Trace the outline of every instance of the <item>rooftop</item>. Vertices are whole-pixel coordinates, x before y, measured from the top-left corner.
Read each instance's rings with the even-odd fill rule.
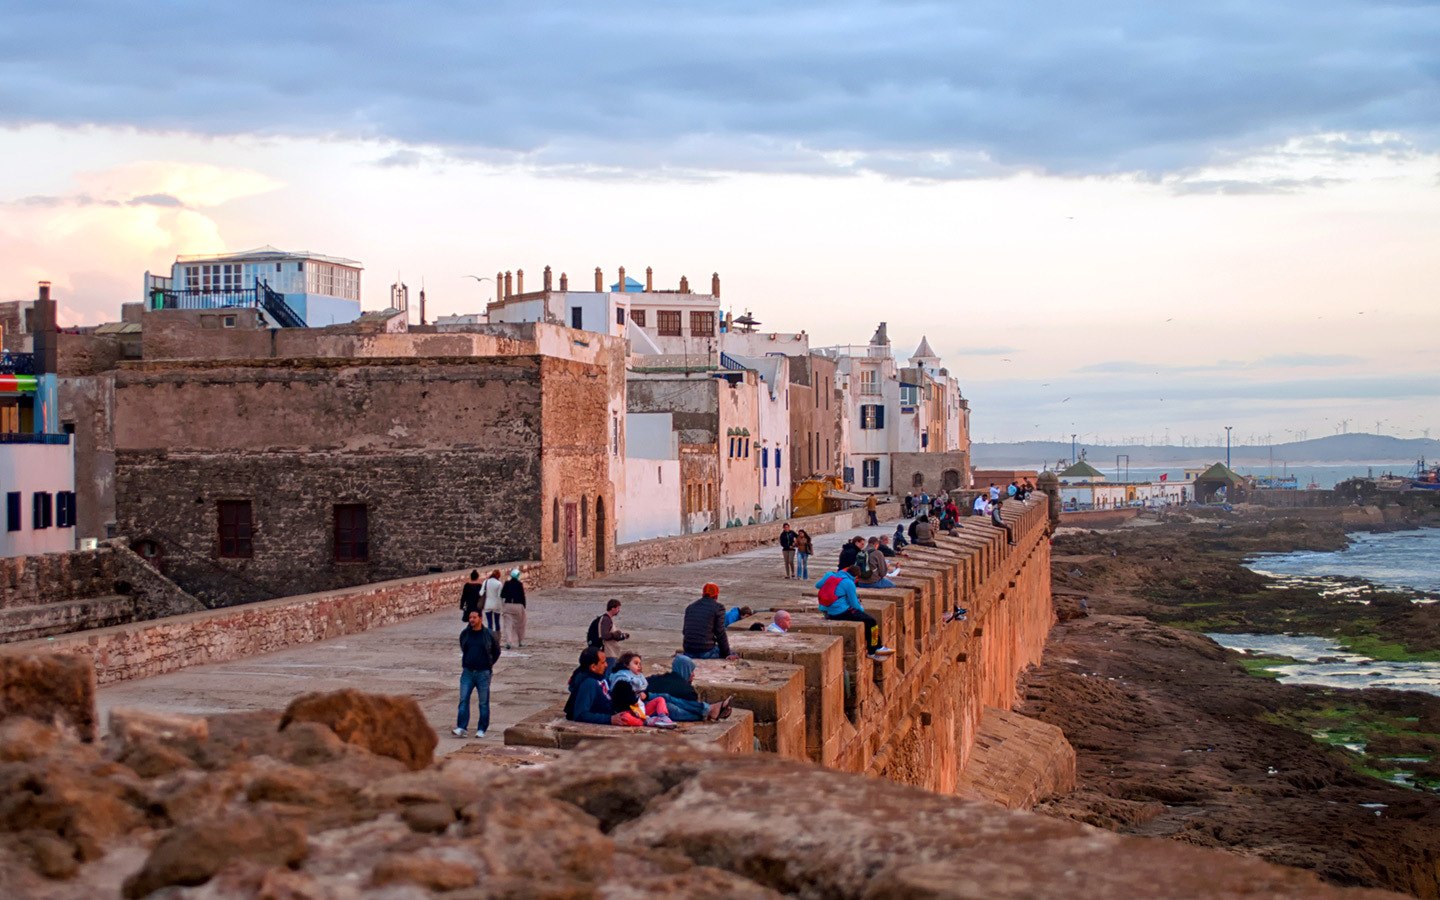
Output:
[[[312,260],[355,268],[364,268],[360,262],[345,258],[316,253],[307,250],[297,251],[284,251],[269,245],[251,250],[217,254],[180,255],[175,258],[177,263],[220,261],[263,261],[286,260]]]

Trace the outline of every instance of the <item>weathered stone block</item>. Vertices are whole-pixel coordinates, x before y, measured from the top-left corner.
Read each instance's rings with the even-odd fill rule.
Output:
[[[697,660],[694,685],[702,700],[714,703],[733,695],[735,706],[751,711],[755,719],[755,730],[761,749],[798,760],[807,758],[804,671],[801,666],[750,659],[733,660]]]
[[[585,724],[564,718],[563,707],[557,706],[539,712],[506,729],[503,740],[507,746],[535,747],[571,750],[588,741],[622,741],[661,746],[676,742],[686,742],[713,746],[725,752],[738,754],[754,752],[754,715],[748,709],[736,708],[729,719],[712,722],[683,723],[673,730]]]
[[[760,659],[800,666],[803,670],[805,690],[806,745],[811,759],[824,765],[832,765],[838,748],[836,739],[845,720],[845,705],[843,640],[838,637],[820,634],[792,632],[788,634],[750,633],[732,635],[731,647],[745,659]]]
[[[96,681],[94,668],[89,659],[78,655],[56,654],[52,655],[0,655],[0,720],[12,717],[25,717],[74,733],[83,741],[94,741],[97,730],[97,715],[95,705]]]
[[[414,698],[372,694],[348,689],[330,693],[310,693],[298,697],[287,707],[278,727],[282,732],[292,723],[313,722],[325,725],[343,740],[377,754],[397,759],[413,770],[421,769],[431,764],[438,739]]]

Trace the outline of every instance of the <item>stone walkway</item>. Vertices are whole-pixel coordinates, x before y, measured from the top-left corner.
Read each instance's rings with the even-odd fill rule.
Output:
[[[750,605],[758,609],[801,596],[835,561],[843,541],[855,535],[893,534],[896,521],[843,534],[815,536],[810,581],[785,581],[778,545],[687,564],[660,567],[593,580],[572,588],[558,587],[529,592],[529,632],[525,648],[506,652],[497,665],[491,692],[491,725],[484,742],[501,744],[504,728],[565,698],[565,681],[575,665],[589,623],[611,597],[622,600],[621,627],[633,635],[625,646],[643,654],[647,663],[663,663],[677,650],[683,609],[709,580],[721,585],[721,602],[728,606]],[[455,720],[461,622],[457,611],[425,616],[394,626],[239,661],[191,668],[177,673],[102,687],[98,695],[102,722],[109,709],[123,707],[192,714],[283,708],[299,693],[350,688],[415,697],[442,740],[436,754],[451,753],[466,742],[448,736]]]

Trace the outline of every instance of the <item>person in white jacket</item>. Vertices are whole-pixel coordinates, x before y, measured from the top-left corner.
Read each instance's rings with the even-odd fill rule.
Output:
[[[501,617],[503,604],[502,595],[503,583],[501,579],[499,570],[493,570],[482,585],[482,592],[484,600],[483,608],[487,627],[499,637],[501,630]]]

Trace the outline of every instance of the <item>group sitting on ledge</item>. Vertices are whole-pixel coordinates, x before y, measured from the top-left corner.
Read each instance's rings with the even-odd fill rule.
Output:
[[[733,696],[713,705],[700,700],[693,686],[694,661],[685,655],[676,655],[670,672],[648,679],[642,674],[643,661],[638,653],[623,653],[612,671],[603,648],[587,647],[580,655],[578,666],[569,679],[569,696],[564,708],[565,719],[581,723],[630,727],[675,728],[677,722],[716,721],[731,716]]]

